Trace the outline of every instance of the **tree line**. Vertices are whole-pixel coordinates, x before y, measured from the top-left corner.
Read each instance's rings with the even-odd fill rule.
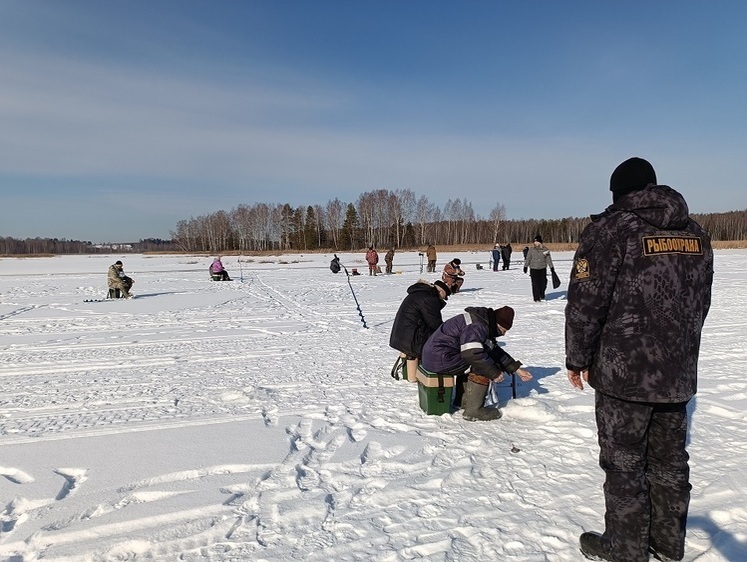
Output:
[[[426,196],[417,197],[411,190],[381,190],[362,193],[355,203],[345,203],[336,197],[325,204],[294,207],[289,204],[267,204],[241,205],[230,211],[220,211],[179,221],[170,235],[180,250],[190,252],[312,251],[316,250],[355,251],[372,245],[378,248],[421,248],[427,244],[442,245],[492,245],[496,243],[526,243],[539,233],[546,243],[576,243],[582,231],[590,221],[589,217],[542,220],[532,219],[507,220],[504,206],[497,202],[485,216],[475,211],[471,202],[459,198],[447,201],[443,209],[429,201]],[[696,214],[690,215],[710,231],[714,240],[747,240],[747,210],[722,213]]]
[[[379,189],[361,194],[355,202],[344,202],[336,197],[325,204],[294,207],[289,204],[243,204],[229,211],[223,210],[178,221],[170,240],[144,239],[134,243],[101,245],[88,242],[42,238],[26,239],[0,238],[0,254],[71,254],[110,253],[114,250],[135,252],[162,251],[206,252],[215,254],[225,252],[354,251],[367,247],[404,249],[421,248],[428,244],[439,246],[464,245],[492,245],[498,243],[527,243],[539,232],[546,243],[576,243],[583,229],[590,221],[589,217],[541,220],[533,219],[506,219],[505,207],[498,202],[484,216],[475,210],[471,202],[462,198],[447,201],[443,208],[408,189],[394,190]],[[690,215],[711,233],[713,240],[736,241],[747,240],[747,210]]]
[[[153,251],[176,251],[177,247],[172,240],[151,239],[143,239],[135,243],[95,244],[89,241],[84,241],[53,238],[44,238],[38,237],[34,238],[18,239],[11,237],[0,237],[0,255],[49,255],[72,254],[109,254],[113,252],[126,252],[139,253]]]

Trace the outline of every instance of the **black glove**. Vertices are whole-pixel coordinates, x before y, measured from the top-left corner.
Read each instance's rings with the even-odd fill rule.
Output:
[[[523,273],[526,274],[527,272],[527,267],[523,267]]]
[[[552,268],[551,266],[550,271],[553,272],[555,271],[553,266]]]

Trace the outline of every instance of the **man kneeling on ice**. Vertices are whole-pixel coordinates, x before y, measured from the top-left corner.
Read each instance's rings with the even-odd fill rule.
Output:
[[[504,379],[503,373],[518,374],[522,381],[532,380],[532,374],[521,368],[521,362],[514,359],[496,344],[496,338],[505,334],[512,326],[515,313],[511,307],[504,306],[496,310],[484,307],[467,307],[465,312],[446,321],[430,336],[423,348],[422,359],[423,368],[432,372],[457,376],[456,387],[456,400],[459,407],[460,385],[464,387],[461,405],[464,409],[463,418],[469,421],[486,421],[500,418],[502,414],[498,408],[483,408],[490,381],[500,382]]]

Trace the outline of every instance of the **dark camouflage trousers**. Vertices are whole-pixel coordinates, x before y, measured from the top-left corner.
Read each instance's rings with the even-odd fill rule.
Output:
[[[687,425],[686,402],[671,404],[660,404],[623,401],[596,391],[596,417],[600,450],[600,464],[606,475],[604,489],[606,512],[603,539],[619,559],[626,562],[647,561],[649,544],[662,554],[677,560],[683,558],[686,522],[690,496],[688,456],[686,451]]]

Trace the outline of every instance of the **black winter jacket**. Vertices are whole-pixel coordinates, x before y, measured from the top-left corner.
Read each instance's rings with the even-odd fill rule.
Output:
[[[689,217],[687,204],[678,192],[667,186],[660,185],[629,193],[592,220],[581,234],[570,277],[565,326],[566,366],[576,371],[589,369],[589,384],[596,390],[620,399],[632,401],[671,403],[686,401],[696,393],[697,367],[702,327],[710,306],[713,274],[713,256],[709,235]]]
[[[417,282],[407,289],[408,294],[401,304],[395,317],[390,336],[390,346],[412,357],[420,357],[423,346],[428,338],[442,323],[441,309],[447,304],[440,297],[437,288],[426,282]]]

